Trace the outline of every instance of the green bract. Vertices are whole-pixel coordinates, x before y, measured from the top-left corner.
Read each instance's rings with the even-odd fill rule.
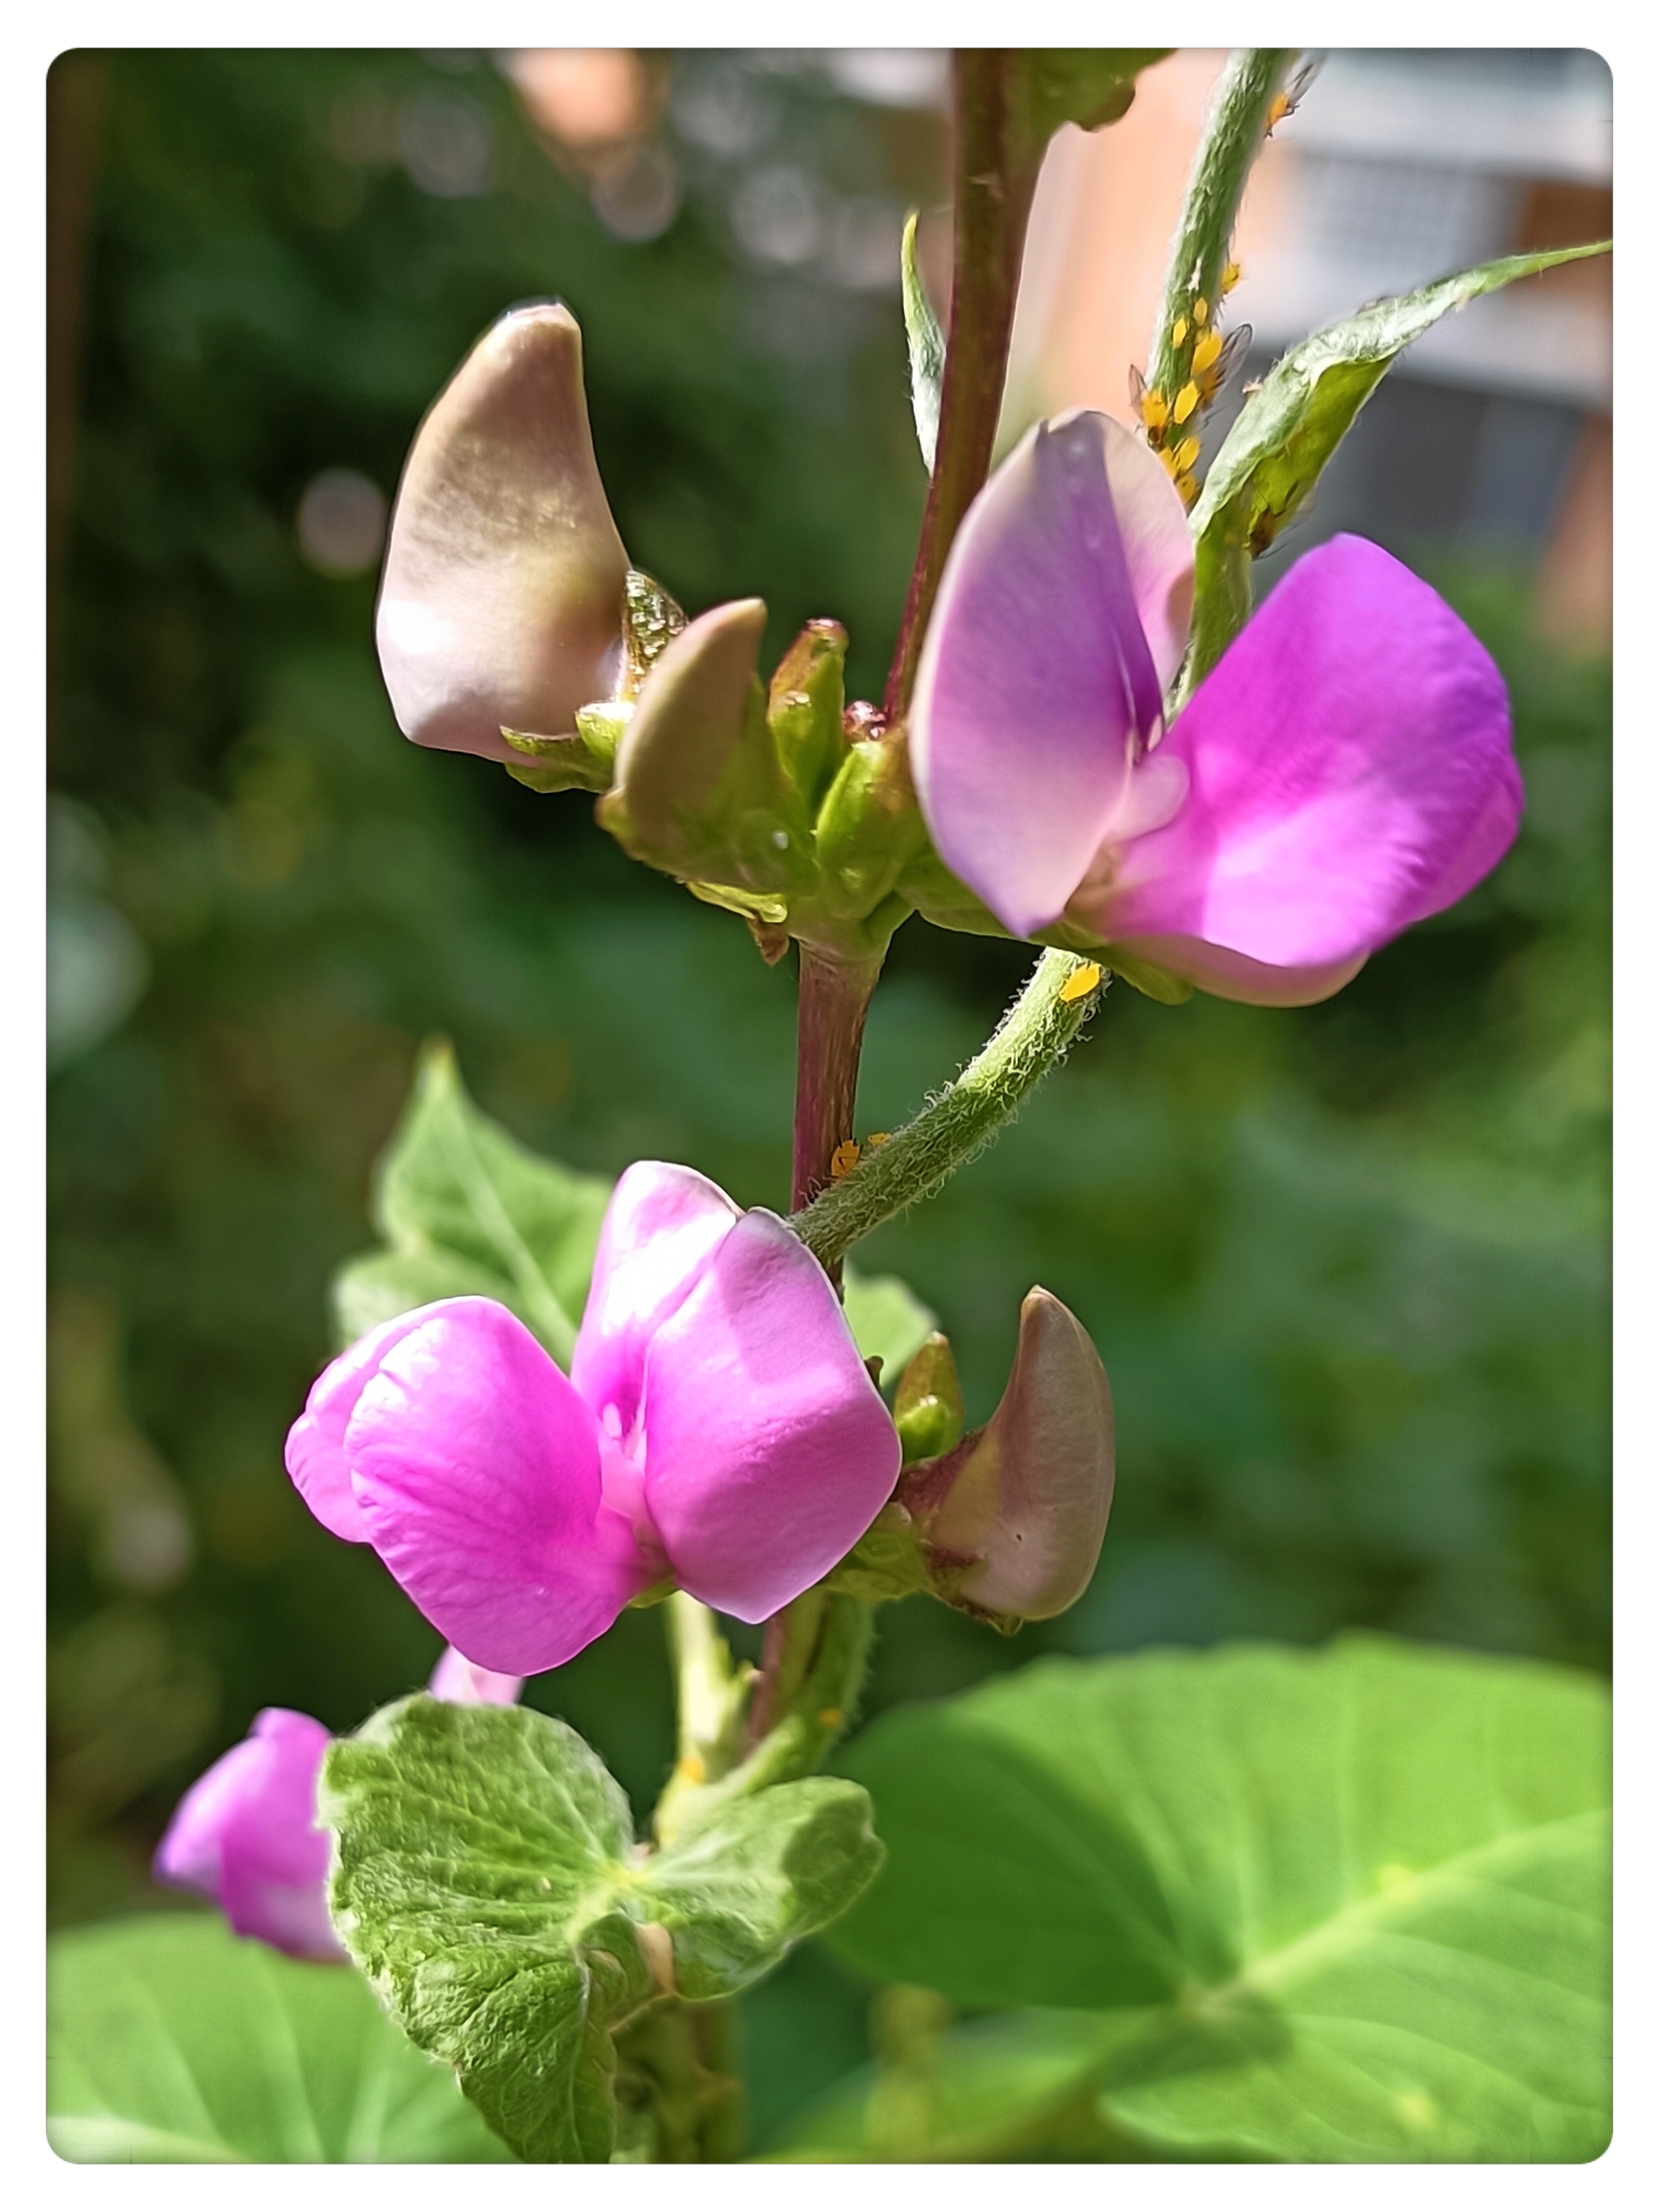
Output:
[[[1603,1685],[1566,1670],[1354,1637],[1319,1655],[1260,1647],[1081,1663],[1047,1661],[954,1702],[884,1715],[843,1762],[871,1791],[890,1858],[883,1876],[832,1939],[864,1972],[933,1988],[961,2005],[1074,2008],[1079,2072],[1090,2074],[1100,2117],[1133,2138],[1176,2151],[1297,2159],[1586,2159],[1609,2139],[1609,1707]]]
[[[491,2163],[510,2155],[459,2094],[452,2077],[413,2047],[356,1974],[344,1967],[296,1964],[255,1942],[238,1940],[216,1917],[177,1914],[136,1919],[56,1937],[48,1961],[48,2138],[59,2156],[76,2163]]]
[[[628,1800],[595,1754],[567,1726],[521,1707],[456,1706],[417,1696],[387,1708],[329,1753],[319,1793],[320,1816],[339,1838],[331,1907],[352,1955],[415,2042],[454,2068],[467,2095],[511,2148],[529,2160],[605,2160],[615,2140],[613,2032],[656,2003],[728,1997],[767,1972],[795,1941],[828,1923],[869,1883],[881,1861],[864,1790],[846,1781],[798,1781],[720,1806],[682,1838],[652,1856],[636,1849]]]

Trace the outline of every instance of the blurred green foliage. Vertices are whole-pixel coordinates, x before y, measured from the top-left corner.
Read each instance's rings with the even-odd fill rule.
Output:
[[[81,313],[76,501],[58,599],[54,723],[54,958],[83,983],[52,1084],[54,1913],[74,1920],[147,1903],[146,1856],[179,1789],[270,1703],[346,1728],[424,1678],[439,1644],[377,1563],[312,1524],[281,1472],[282,1438],[328,1346],[327,1278],[366,1240],[368,1180],[427,1033],[450,1034],[473,1094],[528,1144],[595,1172],[651,1155],[691,1161],[748,1202],[780,1203],[787,1184],[792,978],[761,965],[743,928],[622,859],[578,797],[537,798],[484,764],[409,748],[392,726],[371,655],[372,574],[319,574],[298,549],[295,509],[319,471],[350,467],[390,492],[414,422],[479,329],[512,300],[557,292],[582,320],[599,461],[629,549],[692,609],[743,591],[768,597],[773,653],[813,614],[847,622],[855,692],[879,687],[925,488],[911,429],[897,279],[897,211],[942,192],[940,118],[852,101],[815,74],[680,57],[656,142],[678,168],[679,213],[651,239],[612,236],[483,57],[290,52],[72,56],[98,91]],[[1519,582],[1432,566],[1510,675],[1531,806],[1517,850],[1464,905],[1385,952],[1330,1005],[1299,1013],[1151,1005],[1117,986],[1073,1062],[987,1158],[862,1255],[906,1276],[952,1332],[974,1419],[1000,1394],[1022,1293],[1038,1280],[1073,1305],[1100,1345],[1118,1402],[1118,1496],[1099,1578],[1075,1611],[1010,1643],[919,1600],[884,1614],[872,1703],[942,1693],[1050,1648],[1088,1653],[1254,1633],[1309,1642],[1351,1624],[1602,1667],[1608,1661],[1609,672],[1534,644]],[[900,933],[870,1025],[860,1128],[891,1127],[973,1049],[1028,965],[1023,949],[912,925]],[[864,2051],[865,1990],[812,1950],[749,2001],[755,2119],[762,2135]],[[631,1613],[605,1642],[531,1692],[590,1737],[638,1801],[666,1772],[671,1722],[659,1619]],[[890,291],[755,253],[753,207],[782,174],[803,182],[821,233],[895,211]],[[412,115],[484,129],[486,189],[423,191],[409,173]]]

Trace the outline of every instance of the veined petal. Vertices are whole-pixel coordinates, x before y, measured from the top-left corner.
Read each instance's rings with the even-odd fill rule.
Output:
[[[1165,743],[1192,779],[1186,801],[1169,824],[1127,843],[1074,903],[1075,915],[1106,939],[1220,994],[1254,1003],[1309,1003],[1339,988],[1370,954],[1414,922],[1463,897],[1512,843],[1523,804],[1503,679],[1484,648],[1438,594],[1377,545],[1342,536],[1310,553],[1292,569],[1206,678]]]
[[[705,1602],[745,1621],[760,1621],[819,1579],[851,1548],[891,1493],[901,1462],[897,1431],[864,1367],[829,1279],[796,1237],[776,1215],[760,1208],[744,1214],[704,1267],[687,1298],[653,1337],[647,1354],[644,1403],[645,1501],[681,1586]]]
[[[1123,800],[1132,762],[1160,732],[1164,675],[1178,663],[1190,608],[1193,552],[1184,510],[1160,464],[1130,433],[1104,415],[1079,411],[1033,429],[996,472],[969,509],[949,557],[919,666],[909,729],[910,759],[922,808],[940,856],[1012,931],[1023,935],[1055,920],[1086,870]]]
[[[711,1255],[741,1217],[740,1209],[716,1184],[687,1167],[642,1161],[627,1169],[617,1183],[602,1224],[589,1293],[571,1364],[571,1381],[596,1415],[615,1406],[619,1437],[630,1435],[638,1413],[647,1348],[653,1335],[682,1303]]]
[[[344,1447],[358,1502],[376,1551],[422,1614],[465,1658],[495,1673],[527,1676],[563,1663],[604,1631],[651,1577],[625,1521],[603,1508],[599,1437],[594,1414],[532,1335],[507,1309],[485,1298],[458,1298],[425,1310],[421,1324],[392,1347],[362,1392],[347,1429]]]
[[[368,1542],[370,1537],[353,1494],[343,1450],[344,1432],[359,1398],[386,1351],[417,1327],[433,1309],[429,1306],[396,1316],[364,1336],[324,1370],[312,1387],[304,1410],[289,1432],[283,1456],[287,1471],[315,1517],[334,1535],[348,1541]]]
[[[344,1955],[327,1916],[325,1889],[330,1850],[329,1836],[316,1824],[317,1779],[331,1736],[319,1721],[290,1710],[270,1708],[257,1714],[249,1736],[208,1770],[182,1798],[155,1854],[156,1878],[170,1885],[193,1889],[219,1903],[235,1930],[300,1957],[336,1958]]]
[[[500,738],[501,727],[554,737],[572,733],[577,708],[609,695],[620,648],[626,557],[597,473],[582,384],[580,330],[563,305],[544,303],[511,310],[481,339],[420,425],[399,485],[377,616],[377,646],[394,710],[403,732],[419,744],[510,762],[519,758]]]

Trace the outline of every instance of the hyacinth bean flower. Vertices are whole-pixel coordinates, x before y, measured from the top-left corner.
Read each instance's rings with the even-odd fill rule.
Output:
[[[1523,804],[1504,684],[1490,656],[1438,594],[1379,547],[1353,536],[1336,536],[1295,563],[1164,730],[1163,699],[1186,651],[1194,559],[1182,503],[1155,455],[1106,415],[1080,410],[1034,428],[977,495],[951,548],[919,666],[908,738],[917,795],[940,858],[1016,936],[1065,927],[1222,997],[1256,1004],[1305,1005],[1328,997],[1399,931],[1456,901],[1498,863],[1514,840]]]
[[[322,1373],[289,1438],[286,1465],[314,1515],[340,1537],[370,1544],[421,1613],[472,1662],[504,1673],[533,1674],[563,1663],[606,1630],[629,1602],[666,1578],[716,1608],[751,1623],[769,1615],[825,1574],[856,1542],[891,1493],[901,1463],[898,1434],[859,1354],[829,1279],[792,1231],[769,1211],[743,1212],[713,1184],[687,1168],[642,1162],[620,1179],[602,1227],[589,1296],[568,1380],[518,1319],[488,1298],[457,1297],[402,1315],[372,1331]]]
[[[377,647],[393,709],[404,734],[419,744],[510,762],[521,758],[500,736],[502,727],[554,738],[570,734],[578,707],[610,697],[621,670],[622,604],[628,562],[598,475],[582,385],[580,330],[562,304],[537,303],[509,311],[481,339],[422,421],[406,461],[394,508],[377,617]]]
[[[332,1737],[321,1722],[298,1711],[273,1707],[256,1715],[248,1735],[207,1770],[182,1798],[153,1857],[154,1877],[168,1886],[192,1890],[219,1905],[234,1930],[297,1957],[333,1961],[346,1956],[330,1922],[325,1896],[331,1841],[316,1824],[317,1786],[322,1761]],[[451,1649],[441,1657],[430,1685],[430,1694],[451,1703],[516,1703],[522,1682],[473,1668]]]

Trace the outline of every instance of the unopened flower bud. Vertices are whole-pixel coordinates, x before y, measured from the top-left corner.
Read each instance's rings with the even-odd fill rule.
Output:
[[[718,605],[692,622],[664,648],[647,675],[616,755],[613,788],[600,806],[600,819],[632,857],[696,884],[728,886],[743,893],[779,893],[811,876],[805,812],[783,774],[755,668],[767,612],[760,599]]]
[[[907,1474],[899,1491],[919,1522],[935,1589],[951,1602],[1002,1623],[1053,1617],[1076,1602],[1092,1576],[1104,1537],[1115,1477],[1110,1383],[1089,1336],[1064,1304],[1039,1287],[1023,1301],[1016,1355],[1004,1395],[990,1422],[942,1459]]]
[[[774,672],[769,692],[768,717],[784,771],[810,811],[813,811],[840,764],[843,753],[844,665],[849,639],[841,623],[823,619],[809,622],[790,646]]]
[[[965,1413],[954,1358],[947,1337],[938,1331],[929,1336],[904,1369],[894,1398],[894,1418],[903,1445],[906,1462],[934,1459],[951,1450],[960,1440],[965,1425]]]
[[[398,726],[416,743],[512,762],[521,757],[500,736],[504,728],[554,739],[574,733],[577,709],[610,695],[620,671],[626,555],[609,509],[595,458],[582,383],[580,330],[562,304],[538,304],[508,312],[482,338],[433,405],[416,434],[398,491],[377,618],[377,646]]]

